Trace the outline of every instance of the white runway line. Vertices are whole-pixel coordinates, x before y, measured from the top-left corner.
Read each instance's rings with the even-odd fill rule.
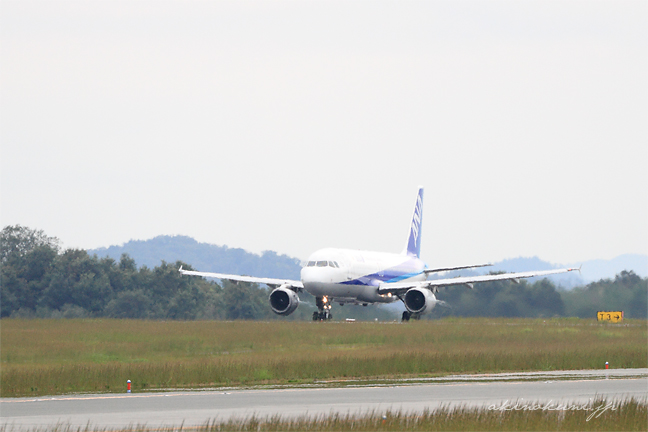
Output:
[[[64,423],[77,427],[89,424],[95,427],[114,428],[143,424],[153,427],[183,424],[187,426],[204,424],[208,419],[224,420],[234,417],[280,415],[284,417],[297,417],[305,414],[360,413],[376,410],[388,410],[421,411],[446,406],[480,407],[509,401],[586,403],[598,397],[617,400],[633,397],[643,400],[648,399],[648,369],[613,369],[608,371],[612,379],[607,379],[597,371],[569,371],[505,374],[459,375],[456,382],[413,383],[385,385],[354,386],[331,388],[301,388],[204,391],[188,391],[161,393],[84,395],[30,398],[0,399],[0,413],[3,425],[16,431]],[[569,376],[570,380],[560,379]]]

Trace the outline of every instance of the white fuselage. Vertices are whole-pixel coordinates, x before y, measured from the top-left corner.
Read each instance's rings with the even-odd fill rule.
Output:
[[[427,277],[423,272],[426,264],[418,258],[410,255],[328,248],[319,250],[311,255],[307,263],[301,270],[301,280],[305,290],[316,297],[325,297],[332,301],[340,303],[389,303],[399,299],[395,295],[380,295],[376,292],[380,284],[409,281],[423,281]]]
[[[271,309],[279,315],[289,315],[294,312],[300,303],[298,292],[304,289],[315,297],[318,310],[313,313],[313,320],[331,320],[331,303],[352,303],[366,305],[372,303],[391,303],[398,299],[402,300],[407,310],[403,312],[403,321],[428,313],[439,302],[434,294],[439,287],[458,285],[472,286],[476,283],[509,280],[569,272],[577,269],[562,269],[439,279],[427,280],[427,274],[444,271],[483,267],[487,265],[476,265],[429,269],[420,258],[423,206],[423,187],[419,187],[406,244],[401,254],[327,248],[313,253],[301,271],[301,281],[283,279],[203,272],[179,269],[182,274],[210,277],[241,282],[265,284],[273,288],[269,298]]]

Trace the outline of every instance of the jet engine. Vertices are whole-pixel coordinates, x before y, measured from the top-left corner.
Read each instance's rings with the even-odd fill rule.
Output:
[[[273,311],[274,312],[280,315],[289,315],[295,311],[299,304],[299,298],[296,292],[287,287],[289,285],[282,285],[272,291],[269,297],[270,306]]]
[[[423,314],[431,311],[435,306],[437,301],[435,295],[430,290],[423,288],[412,288],[406,292],[404,299],[404,303],[408,311],[413,314]]]

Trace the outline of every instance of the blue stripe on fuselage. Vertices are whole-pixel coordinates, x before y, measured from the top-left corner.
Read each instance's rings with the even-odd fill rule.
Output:
[[[418,270],[419,267],[424,268],[424,264],[417,266],[418,259],[412,259],[398,265],[398,266],[386,269],[373,274],[365,275],[355,279],[343,282],[340,284],[351,285],[356,285],[377,286],[381,283],[390,283],[397,282],[414,277],[423,273],[422,269]]]

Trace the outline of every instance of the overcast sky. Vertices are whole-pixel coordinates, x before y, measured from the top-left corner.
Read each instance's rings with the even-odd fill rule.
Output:
[[[470,264],[534,255],[555,263],[569,263],[630,253],[648,253],[648,64],[647,3],[643,1],[387,1],[231,1],[1,1],[1,222],[37,228],[61,239],[65,247],[96,248],[162,235],[189,235],[200,241],[255,251],[272,250],[304,259],[315,250],[327,246],[398,252],[404,247],[418,184],[425,186],[422,256],[431,266]]]

